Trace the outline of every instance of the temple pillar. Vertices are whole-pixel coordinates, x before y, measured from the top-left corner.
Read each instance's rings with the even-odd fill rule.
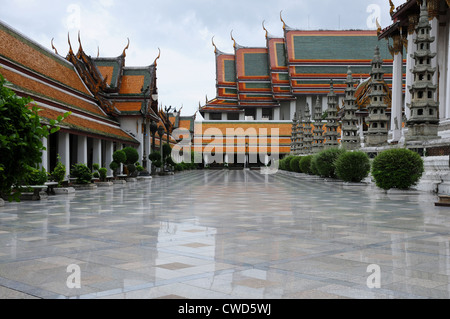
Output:
[[[273,120],[276,121],[280,121],[280,107],[276,107],[275,109],[274,107],[273,113],[274,111],[273,116]]]
[[[446,80],[446,92],[445,111],[445,117],[446,119],[450,119],[450,14],[448,14],[447,25],[447,41],[447,59]]]
[[[113,159],[114,146],[112,141],[105,141],[105,156],[104,160],[107,170],[107,175],[109,176],[113,175],[113,173],[109,166]]]
[[[296,112],[296,100],[294,100],[290,102],[290,119],[288,120],[292,120],[293,119]]]
[[[224,112],[223,114],[222,112],[221,119],[222,121],[226,121],[228,119],[227,115],[228,114]]]
[[[58,131],[58,153],[60,157],[61,163],[65,166],[66,170],[66,175],[70,175],[70,138],[69,133],[60,131],[59,133]]]
[[[85,136],[80,136],[82,135],[78,136],[77,151],[77,163],[82,164],[87,164],[87,137]]]
[[[403,55],[402,53],[403,49],[403,45],[400,36],[394,36],[394,44],[393,53],[394,57],[393,68],[392,91],[391,121],[392,141],[399,141],[401,137],[402,131],[402,113],[403,103],[402,99],[403,95]]]
[[[102,149],[101,144],[102,146],[102,141],[99,139],[94,138],[93,141],[93,163],[100,164],[98,165],[102,166]]]
[[[312,96],[308,96],[307,95],[306,100],[307,105],[305,106],[309,108],[309,115],[310,113],[313,117],[314,116],[313,111],[313,100]],[[306,109],[305,110],[306,112]]]
[[[257,121],[261,121],[262,119],[262,108],[257,108],[256,111],[256,119]]]
[[[49,168],[48,161],[48,139],[44,137],[41,141],[42,141],[43,147],[46,149],[42,151],[42,153],[40,166],[41,170],[43,167],[48,173]]]

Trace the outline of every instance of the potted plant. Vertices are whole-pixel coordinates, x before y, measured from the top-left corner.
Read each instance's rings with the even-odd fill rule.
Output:
[[[74,165],[73,164],[71,171],[71,177],[75,179],[75,183],[72,185],[77,189],[89,189],[96,188],[96,185],[92,183],[92,176],[93,176],[91,171],[85,164],[81,164],[79,163]]]

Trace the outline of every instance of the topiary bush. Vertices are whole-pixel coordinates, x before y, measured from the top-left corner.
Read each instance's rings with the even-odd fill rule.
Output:
[[[312,175],[320,176],[320,174],[317,165],[318,154],[316,154],[312,156],[310,166],[310,171]]]
[[[309,155],[301,158],[301,159],[299,162],[299,168],[301,173],[308,174],[312,174],[311,164],[313,157],[313,155]]]
[[[59,154],[58,157],[58,162],[56,166],[52,172],[51,173],[52,178],[56,183],[57,181],[58,185],[57,187],[61,187],[66,175],[66,168],[64,164],[59,160],[61,160]]]
[[[84,164],[76,164],[72,166],[71,173],[70,173],[72,177],[76,178],[76,183],[79,184],[87,184],[91,183],[92,179],[92,173],[90,169]]]
[[[418,153],[412,151],[407,149],[392,149],[381,152],[374,160],[372,166],[372,175],[374,178],[377,186],[382,189],[387,190],[394,188],[401,189],[408,189],[418,183],[424,172],[424,162]]]
[[[299,163],[302,158],[302,157],[299,156],[295,156],[290,162],[290,171],[300,173],[300,168]]]
[[[285,156],[283,163],[283,169],[287,171],[291,171],[290,163],[292,159],[296,158],[295,157],[294,155],[290,155],[286,157]]]
[[[122,150],[118,150],[113,153],[113,161],[119,164],[125,164],[126,160],[127,162],[127,157],[125,152]]]
[[[109,166],[112,171],[114,176],[116,176],[117,172],[118,168],[119,170],[120,164],[121,163],[114,161],[112,162],[111,162]]]
[[[353,152],[346,152],[340,155],[335,162],[335,168],[336,176],[340,179],[346,182],[360,182],[369,175],[371,166],[370,165],[370,160],[367,154],[361,151],[355,151]]]
[[[126,154],[126,159],[123,163],[127,165],[134,164],[139,160],[139,154],[137,150],[135,148],[131,147],[127,147],[121,150]]]
[[[331,148],[322,151],[317,154],[316,164],[319,175],[323,177],[330,178],[336,178],[335,166],[335,162],[338,158],[340,156],[346,151],[338,148]]]
[[[98,171],[100,180],[103,182],[106,181],[107,175],[107,169],[103,167],[100,167]]]

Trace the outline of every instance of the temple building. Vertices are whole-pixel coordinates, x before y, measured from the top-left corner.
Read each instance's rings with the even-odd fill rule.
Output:
[[[47,149],[42,155],[42,165],[49,173],[56,166],[58,155],[66,168],[68,175],[72,165],[78,163],[86,164],[91,167],[94,162],[109,170],[113,152],[127,146],[135,147],[141,156],[139,160],[145,168],[148,164],[148,155],[151,148],[150,125],[166,125],[169,136],[172,128],[167,118],[162,117],[158,105],[158,92],[156,80],[157,58],[152,65],[144,67],[125,67],[127,45],[120,56],[110,58],[89,56],[83,49],[79,33],[78,36],[79,48],[77,52],[73,51],[69,37],[69,53],[62,57],[52,43],[54,53],[0,21],[0,73],[11,83],[10,87],[18,96],[31,97],[41,110],[39,114],[44,121],[48,121],[70,111],[71,115],[62,123],[60,131],[51,135],[43,141]]]
[[[336,106],[339,111],[343,106],[346,87],[347,67],[351,67],[356,81],[360,82],[370,77],[373,52],[379,41],[376,30],[300,30],[289,27],[280,16],[283,26],[283,36],[272,36],[263,25],[266,41],[266,47],[246,47],[237,43],[235,36],[231,34],[234,52],[226,53],[219,50],[213,41],[216,63],[216,96],[198,109],[204,120],[201,124],[204,128],[196,133],[203,135],[205,131],[212,126],[218,128],[224,136],[228,127],[244,128],[244,133],[250,127],[279,129],[279,146],[277,155],[282,156],[291,152],[292,122],[296,113],[301,120],[308,112],[311,119],[316,120],[316,112],[324,114],[328,107],[329,82],[333,79],[336,98]],[[392,87],[392,73],[393,59],[387,46],[380,46],[380,55],[383,60],[383,69],[386,75],[387,86]],[[257,152],[258,136],[254,137],[253,152]],[[203,146],[211,147],[211,139],[204,139]],[[236,145],[234,150],[243,149],[243,145]],[[248,143],[249,134],[242,136]],[[311,128],[314,133],[315,128],[313,123]],[[221,145],[217,145],[220,153]],[[367,118],[367,111],[363,115]],[[340,132],[339,126],[336,130]],[[363,122],[358,118],[359,123]],[[316,107],[318,102],[320,107]]]

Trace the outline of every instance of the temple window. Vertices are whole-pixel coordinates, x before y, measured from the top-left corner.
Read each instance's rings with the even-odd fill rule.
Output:
[[[424,112],[423,113],[423,109],[418,109],[418,115],[421,116],[422,116]]]

